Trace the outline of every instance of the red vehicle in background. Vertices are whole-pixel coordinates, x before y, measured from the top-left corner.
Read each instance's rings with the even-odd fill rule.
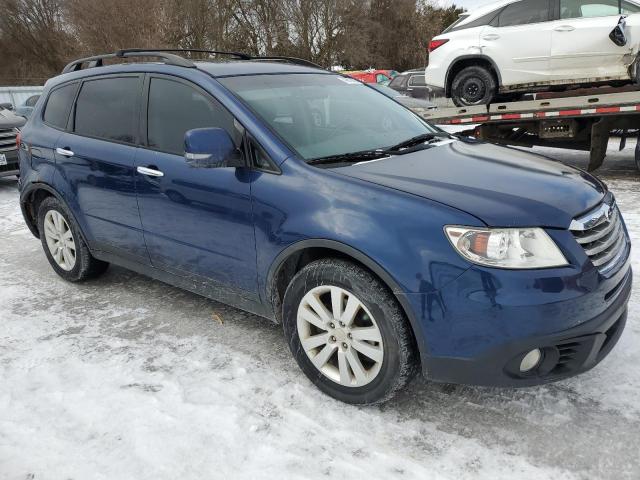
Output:
[[[392,71],[388,70],[372,69],[362,71],[349,71],[341,72],[362,82],[367,83],[380,84],[387,85],[393,78]]]

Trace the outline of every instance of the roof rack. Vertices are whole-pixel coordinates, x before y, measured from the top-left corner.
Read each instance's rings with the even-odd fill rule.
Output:
[[[86,68],[100,67],[104,65],[103,60],[111,58],[154,57],[163,60],[165,64],[190,68],[195,68],[196,66],[191,59],[188,59],[174,54],[183,52],[194,53],[205,53],[211,55],[224,55],[232,57],[237,60],[258,61],[281,61],[299,65],[322,69],[323,67],[311,61],[295,57],[281,56],[252,56],[248,54],[237,52],[197,49],[152,49],[132,48],[130,49],[122,49],[112,53],[88,57],[76,60],[65,66],[62,73],[74,72],[83,69],[83,65],[87,64]]]
[[[144,52],[163,53],[170,53],[174,52],[183,53],[203,53],[219,55],[223,55],[235,57],[242,60],[249,60],[253,58],[249,55],[241,52],[224,51],[201,49],[151,49],[132,48],[128,49],[119,50],[116,54],[120,52],[125,53],[133,52],[134,53]]]
[[[295,57],[283,56],[259,56],[255,57],[250,57],[251,60],[264,61],[282,61],[304,66],[307,66],[315,68],[324,69],[323,67],[313,62],[308,60]]]
[[[191,61],[180,56],[162,51],[138,49],[130,49],[126,50],[119,50],[114,53],[100,55],[79,59],[69,63],[64,68],[62,73],[65,73],[82,70],[83,64],[88,63],[87,68],[90,68],[103,66],[103,60],[111,58],[149,57],[156,57],[162,59],[166,64],[191,68],[195,68],[195,64]]]

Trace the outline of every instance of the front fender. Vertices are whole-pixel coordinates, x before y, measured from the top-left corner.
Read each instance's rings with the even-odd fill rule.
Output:
[[[449,224],[484,226],[478,219],[457,209],[413,195],[340,174],[338,169],[320,169],[309,166],[295,159],[288,159],[282,166],[282,175],[261,174],[252,184],[259,279],[264,298],[269,299],[270,283],[279,266],[290,254],[311,246],[320,246],[343,252],[366,265],[380,276],[395,293],[425,293],[437,290],[469,268],[469,264],[455,252],[444,235],[443,226]]]

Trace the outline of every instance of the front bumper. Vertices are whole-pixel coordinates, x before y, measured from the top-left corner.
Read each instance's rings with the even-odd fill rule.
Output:
[[[19,174],[19,162],[18,153],[17,149],[3,152],[6,157],[7,165],[0,165],[0,177],[11,176]]]
[[[493,275],[479,269],[470,269],[432,298],[408,298],[414,305],[414,311],[421,309],[426,313],[422,319],[427,354],[423,356],[423,371],[429,379],[440,382],[492,386],[527,386],[551,382],[578,374],[594,367],[611,351],[624,329],[632,283],[632,273],[628,257],[619,270],[608,278],[599,277],[594,269],[569,277],[530,278],[519,283],[517,274],[502,271]],[[526,353],[537,348],[543,352],[543,357],[537,367],[526,373],[520,373],[520,362]]]

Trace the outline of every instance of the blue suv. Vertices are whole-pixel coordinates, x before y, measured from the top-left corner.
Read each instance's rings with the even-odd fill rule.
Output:
[[[629,236],[613,197],[602,182],[582,171],[536,155],[446,134],[384,95],[357,81],[292,59],[209,52],[221,61],[195,61],[170,51],[126,50],[73,62],[49,82],[19,140],[21,207],[28,228],[40,239],[51,267],[64,279],[75,282],[101,274],[110,262],[281,323],[289,346],[301,369],[322,391],[342,401],[359,404],[381,402],[402,388],[419,371],[434,381],[501,386],[526,386],[562,379],[593,367],[611,351],[624,327],[632,280]]]

